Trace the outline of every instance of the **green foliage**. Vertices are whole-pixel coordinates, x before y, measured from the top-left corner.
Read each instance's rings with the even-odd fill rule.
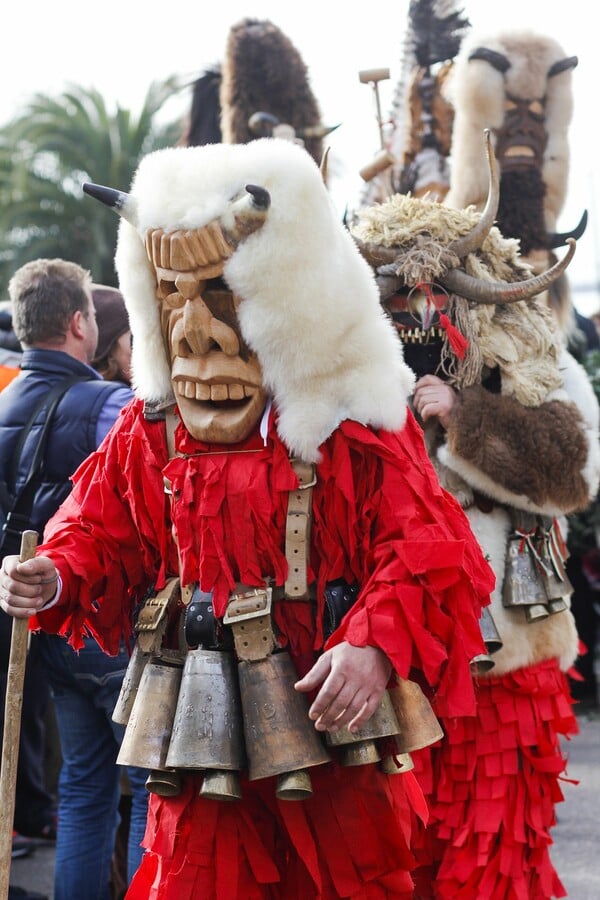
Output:
[[[40,93],[33,96],[21,114],[0,129],[0,299],[6,296],[6,288],[11,275],[24,263],[39,257],[59,257],[77,262],[90,271],[95,282],[116,285],[116,275],[113,262],[119,216],[82,192],[81,183],[88,181],[127,191],[140,158],[151,151],[176,144],[182,133],[182,122],[158,125],[157,115],[163,106],[180,88],[175,78],[151,84],[139,115],[118,106],[110,113],[102,96],[95,90],[72,86],[56,99]]]

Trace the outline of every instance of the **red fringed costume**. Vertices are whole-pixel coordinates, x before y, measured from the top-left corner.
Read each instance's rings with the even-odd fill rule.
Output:
[[[567,737],[578,732],[566,677],[554,659],[496,678],[477,679],[478,718],[474,719],[442,719],[445,741],[414,754],[415,771],[430,807],[430,826],[417,853],[422,866],[417,877],[417,898],[443,900],[483,898],[487,900],[536,900],[567,895],[549,858],[550,828],[556,822],[554,807],[563,797],[559,782],[567,764],[559,743],[559,735]]]
[[[168,460],[164,423],[143,420],[143,404],[136,400],[123,414],[103,445],[76,473],[73,492],[48,526],[40,553],[51,556],[61,573],[63,588],[58,604],[39,615],[37,625],[67,635],[75,648],[87,628],[110,654],[115,652],[121,635],[131,635],[135,604],[153,581],[158,586],[179,567],[171,526],[178,536],[182,583],[199,582],[203,590],[213,589],[216,615],[222,615],[235,582],[261,586],[267,576],[282,585],[288,572],[283,547],[288,492],[297,485],[287,452],[272,423],[265,446],[257,433],[238,446],[208,446],[192,439],[180,423],[176,432],[176,448],[182,455]],[[436,697],[437,711],[449,718],[472,715],[476,704],[468,663],[482,648],[478,617],[493,585],[493,576],[456,501],[440,487],[411,414],[400,433],[377,432],[347,420],[324,442],[314,495],[309,581],[316,580],[318,605],[286,601],[274,604],[281,644],[287,646],[301,675],[312,665],[322,645],[322,591],[327,580],[341,577],[361,585],[358,599],[330,640],[383,648],[399,675],[417,680]],[[243,783],[243,800],[233,804],[198,798],[199,775],[187,777],[182,795],[169,799],[153,796],[145,841],[147,852],[127,895],[128,900],[182,900],[220,898],[412,898],[412,826],[427,817],[423,797],[412,773],[384,776],[373,765],[344,769],[335,762],[312,768],[313,795],[302,803],[275,800],[273,778]],[[170,480],[173,492],[172,514],[162,477]]]

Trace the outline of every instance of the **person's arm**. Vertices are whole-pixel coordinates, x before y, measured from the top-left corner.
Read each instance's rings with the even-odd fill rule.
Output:
[[[392,667],[401,678],[412,678],[436,692],[438,712],[450,715],[472,714],[475,706],[470,661],[484,650],[479,623],[482,606],[488,604],[495,580],[460,506],[440,486],[424,447],[421,433],[410,415],[404,430],[396,435],[382,432],[377,435],[362,429],[371,447],[337,440],[332,448],[332,472],[355,472],[352,484],[346,479],[340,485],[341,494],[328,503],[316,498],[319,507],[315,523],[317,531],[330,510],[344,525],[339,530],[340,539],[349,541],[357,565],[358,597],[326,643],[324,654],[299,687],[308,690],[322,685],[311,711],[326,729],[334,713],[353,695],[339,724],[361,725],[383,691]],[[340,431],[361,433],[361,425],[343,423]],[[325,547],[325,555],[335,557],[335,541]],[[358,718],[359,706],[368,704]]]

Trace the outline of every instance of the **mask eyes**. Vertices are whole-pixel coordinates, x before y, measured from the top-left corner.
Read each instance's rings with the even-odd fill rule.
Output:
[[[173,309],[181,308],[185,304],[185,300],[176,289],[174,280],[160,279],[158,283],[157,291],[157,295],[160,301],[164,303],[168,308]]]

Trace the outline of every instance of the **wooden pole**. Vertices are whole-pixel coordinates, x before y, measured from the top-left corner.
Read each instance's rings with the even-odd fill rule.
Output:
[[[18,763],[23,695],[23,689],[28,641],[28,618],[19,618],[13,617],[7,681],[0,781],[0,900],[7,900],[8,896],[12,849],[12,838],[15,802],[16,780]],[[29,530],[23,532],[21,541],[20,562],[24,562],[34,557],[38,538],[37,532]]]

